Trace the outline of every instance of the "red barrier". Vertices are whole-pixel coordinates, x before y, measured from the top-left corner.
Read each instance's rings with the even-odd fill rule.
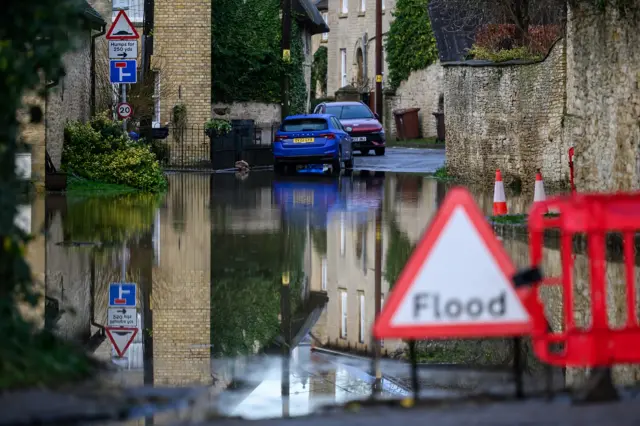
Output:
[[[570,182],[572,193],[576,193],[576,190],[574,182],[574,165],[573,161],[574,153],[574,147],[570,147],[568,151],[569,158],[570,178]]]
[[[560,230],[560,251],[562,267],[561,277],[544,277],[526,303],[532,317],[533,326],[532,337],[535,353],[543,361],[553,365],[572,366],[608,366],[618,363],[640,363],[640,329],[636,315],[635,264],[635,235],[640,228],[640,193],[628,194],[580,194],[557,197],[535,204],[530,211],[529,221],[531,265],[540,269],[543,257],[544,231],[553,228]],[[606,244],[607,233],[622,233],[622,238],[627,296],[627,322],[623,327],[612,329],[608,323],[607,309]],[[585,329],[577,327],[574,321],[573,273],[574,269],[573,238],[576,233],[585,234],[587,239],[587,256],[589,260],[589,287],[591,303],[591,326]],[[549,331],[542,304],[539,298],[540,285],[561,285],[563,289],[563,330],[559,332]],[[565,344],[561,350],[553,351],[550,344]],[[556,216],[545,216],[549,210],[560,213]]]

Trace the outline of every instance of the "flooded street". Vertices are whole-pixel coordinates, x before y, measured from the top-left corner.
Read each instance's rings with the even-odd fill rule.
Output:
[[[36,236],[27,253],[37,279],[45,284],[46,299],[35,314],[41,325],[87,346],[98,358],[120,366],[111,379],[127,386],[207,386],[209,399],[205,409],[218,415],[257,418],[304,415],[326,406],[369,397],[375,384],[382,398],[400,398],[411,394],[410,370],[403,360],[407,345],[401,340],[382,340],[381,380],[376,381],[369,358],[376,296],[383,302],[416,243],[451,185],[424,175],[357,170],[340,176],[308,175],[277,176],[270,172],[251,172],[247,177],[230,174],[170,174],[167,196],[130,195],[85,197],[57,194],[42,196],[23,209]],[[421,393],[426,396],[458,396],[487,391],[511,392],[513,387],[510,372],[445,366],[420,368]],[[109,283],[121,282],[123,271],[127,282],[137,283],[138,335],[120,360],[102,330],[107,323]],[[502,368],[510,361],[509,346],[483,342],[467,346],[455,342],[423,346],[420,363],[465,364]],[[503,241],[518,267],[528,265],[528,246],[515,237]],[[375,285],[375,214],[382,215],[380,288]],[[524,213],[529,206],[531,195],[508,194],[510,213]],[[292,355],[283,357],[282,314],[290,318]],[[476,200],[487,215],[491,214],[493,193],[476,192]],[[622,383],[635,382],[635,369],[622,371]],[[549,250],[550,263],[558,251]],[[541,387],[527,378],[533,390]]]

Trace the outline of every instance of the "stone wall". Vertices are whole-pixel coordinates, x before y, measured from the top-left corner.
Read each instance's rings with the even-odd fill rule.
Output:
[[[535,179],[536,168],[541,170],[547,184],[564,184],[568,182],[567,145],[562,141],[565,85],[565,60],[564,41],[560,40],[554,47],[545,61],[536,64],[509,66],[473,66],[456,65],[444,66],[444,90],[447,167],[451,173],[467,180],[488,183],[494,182],[496,168],[501,170],[506,183],[522,179],[524,184]]]
[[[589,2],[571,1],[568,12],[567,73],[567,110],[565,136],[568,146],[575,146],[575,178],[578,191],[630,190],[640,188],[639,152],[640,134],[640,34],[638,23],[639,9],[623,18],[619,14],[617,8],[608,6],[604,13],[597,12]]]
[[[214,117],[222,115],[227,118],[234,119],[248,119],[255,120],[256,123],[270,123],[279,122],[281,118],[281,106],[278,104],[272,104],[257,102],[237,102],[233,103],[215,103],[211,105],[211,115]],[[218,112],[223,110],[227,113],[222,114],[218,114]]]
[[[211,1],[199,0],[157,0],[155,4],[154,47],[154,59],[162,64],[161,81],[171,82],[173,90],[163,95],[160,122],[164,123],[170,120],[173,107],[181,103],[186,106],[188,123],[192,125],[203,125],[211,116]]]
[[[49,90],[46,102],[45,120],[46,128],[46,146],[55,168],[60,168],[61,164],[65,122],[77,120],[84,121],[90,118],[91,77],[91,62],[90,58],[91,46],[91,32],[85,32],[78,39],[77,49],[64,55],[63,60],[66,75],[59,80],[58,85]]]
[[[395,140],[397,132],[393,114],[393,110],[416,107],[421,109],[418,113],[420,124],[421,137],[429,137],[436,136],[436,123],[435,118],[432,113],[438,111],[438,99],[443,90],[443,79],[444,71],[442,66],[438,62],[424,69],[412,72],[407,80],[402,82],[395,92],[395,94],[387,93],[385,96],[384,112],[385,118],[385,130],[387,134],[387,139],[392,141]]]

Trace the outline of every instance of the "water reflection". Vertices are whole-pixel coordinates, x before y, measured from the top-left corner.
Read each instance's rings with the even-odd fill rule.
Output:
[[[378,294],[382,304],[420,236],[441,203],[450,185],[421,175],[356,172],[338,177],[305,175],[277,177],[268,172],[252,173],[242,181],[231,175],[170,174],[168,194],[163,198],[143,196],[76,198],[50,194],[31,203],[31,232],[47,229],[46,236],[37,237],[26,252],[36,277],[45,282],[46,301],[30,314],[65,337],[84,343],[100,358],[110,362],[114,354],[101,329],[107,323],[108,283],[120,281],[121,267],[125,263],[127,281],[138,283],[139,334],[113,380],[130,385],[207,385],[218,399],[210,405],[224,414],[268,417],[303,414],[320,406],[369,396],[374,376],[367,361],[312,351],[310,346],[363,355],[372,353],[370,329],[375,315],[375,219],[377,210],[382,214],[382,278]],[[490,379],[480,374],[423,374],[424,393],[435,395],[503,386],[505,379]],[[396,397],[409,393],[409,372],[403,364],[387,360],[382,363],[382,397]],[[525,242],[505,234],[505,246],[518,266],[526,266],[529,251]],[[493,363],[504,361],[503,354],[492,354],[489,346],[479,345],[474,350],[464,345],[465,358]],[[404,354],[405,344],[399,340],[382,341],[382,355],[393,357]],[[510,212],[526,212],[532,196],[509,194]],[[476,192],[476,199],[485,213],[491,214],[493,193]],[[545,268],[558,272],[559,253],[548,248]],[[461,346],[456,345],[437,350],[458,361]],[[635,381],[635,373],[627,368],[616,377],[621,382]],[[282,316],[290,318],[290,339],[281,330]],[[286,309],[282,303],[280,290],[286,280],[289,289]],[[280,355],[289,342],[293,350],[284,367]],[[622,265],[610,265],[610,280],[617,281]],[[554,313],[561,300],[550,294],[547,302]],[[288,383],[290,398],[281,398],[282,387]],[[587,273],[584,267],[577,280],[584,285]]]

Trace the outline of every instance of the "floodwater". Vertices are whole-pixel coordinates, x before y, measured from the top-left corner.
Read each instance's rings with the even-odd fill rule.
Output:
[[[306,414],[323,406],[369,397],[375,384],[382,398],[399,398],[411,394],[410,370],[400,358],[406,351],[406,344],[398,340],[382,340],[381,380],[376,381],[369,358],[376,296],[383,304],[395,279],[451,185],[422,175],[358,171],[340,177],[312,175],[276,176],[270,172],[255,172],[244,176],[231,174],[169,174],[169,193],[161,197],[138,195],[82,197],[48,194],[21,208],[21,220],[36,236],[27,253],[37,281],[43,284],[46,298],[38,310],[27,313],[41,325],[86,345],[98,358],[121,366],[113,380],[132,386],[206,386],[211,391],[208,409],[217,414],[251,418]],[[479,369],[423,368],[420,375],[421,393],[426,396],[463,395],[487,390],[508,392],[512,387],[509,372]],[[121,359],[101,331],[108,321],[109,283],[124,281],[137,284],[137,335]],[[501,367],[511,360],[510,347],[503,342],[443,343],[422,346],[419,361]],[[518,268],[527,266],[527,243],[506,238],[503,242]],[[524,213],[532,201],[532,194],[508,195],[511,213]],[[381,215],[381,281],[376,288],[376,214]],[[291,323],[291,356],[283,356],[282,318]],[[486,215],[491,214],[493,193],[473,193]],[[626,384],[636,381],[635,369],[617,371],[616,380]],[[549,250],[544,262],[560,265],[557,250]],[[552,293],[547,299],[557,317],[560,303]],[[567,375],[567,381],[582,379],[580,372]],[[609,270],[613,280],[619,268],[613,264]]]

